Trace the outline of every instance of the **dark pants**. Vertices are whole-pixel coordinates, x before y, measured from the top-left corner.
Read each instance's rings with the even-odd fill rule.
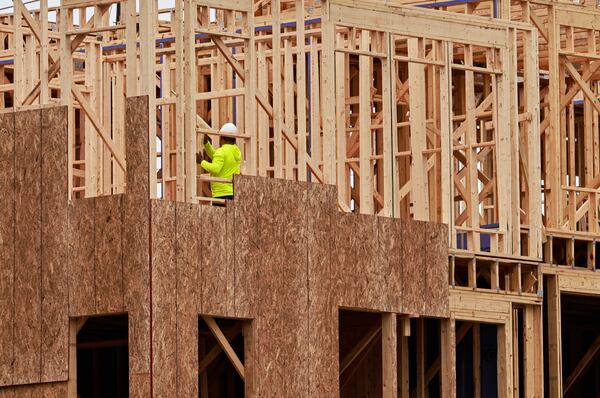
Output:
[[[233,200],[233,195],[226,195],[228,196],[215,197],[215,199]],[[224,207],[227,205],[220,203],[213,203],[214,206]]]

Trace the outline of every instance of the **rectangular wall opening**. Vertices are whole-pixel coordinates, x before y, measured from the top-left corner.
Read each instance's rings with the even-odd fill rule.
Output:
[[[106,397],[125,398],[129,396],[128,336],[128,314],[101,316],[71,319],[71,334],[76,336],[76,386],[77,396],[81,398],[102,398]]]
[[[600,393],[600,297],[566,294],[561,294],[561,325],[563,394],[565,398],[584,397],[597,397]]]
[[[410,322],[410,331],[403,331],[402,321],[398,321],[398,353],[399,371],[398,376],[399,384],[401,389],[404,379],[408,376],[408,389],[410,396],[441,397],[440,365],[441,361],[441,338],[440,334],[441,324],[440,319],[426,318],[405,319]],[[406,343],[407,353],[402,353]],[[403,355],[408,357],[404,360]],[[402,374],[407,371],[408,375]]]
[[[245,334],[251,331],[251,321],[238,319],[224,318],[218,318],[210,316],[199,316],[198,350],[199,356],[199,398],[213,397],[232,398],[243,398],[245,394],[245,384],[244,380],[245,370],[244,365],[248,354],[245,342]]]
[[[381,397],[383,393],[382,388],[382,315],[378,313],[346,310],[339,310],[339,353],[340,375],[340,398],[366,397]]]
[[[456,321],[456,376],[457,398],[466,398],[475,396],[475,391],[479,391],[482,398],[494,398],[498,396],[498,381],[497,358],[498,347],[497,338],[497,325],[472,322],[462,322]]]

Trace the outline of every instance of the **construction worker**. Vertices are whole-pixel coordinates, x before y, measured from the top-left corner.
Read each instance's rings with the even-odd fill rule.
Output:
[[[205,159],[201,161],[201,167],[215,177],[227,179],[232,179],[235,174],[239,174],[242,157],[240,149],[236,144],[235,137],[238,133],[237,128],[233,123],[226,123],[221,127],[220,132],[227,135],[221,135],[221,145],[216,151],[213,147],[210,140],[206,134],[204,138],[204,147],[206,155],[211,161]],[[233,183],[229,182],[210,182],[211,190],[213,198],[226,199],[233,200]]]

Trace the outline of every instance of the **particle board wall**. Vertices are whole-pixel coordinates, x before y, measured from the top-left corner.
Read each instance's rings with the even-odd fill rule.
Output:
[[[66,114],[63,108],[4,116],[0,120],[0,133],[7,137],[0,147],[2,194],[15,210],[0,212],[0,243],[4,256],[0,256],[1,288],[0,311],[9,321],[0,325],[0,347],[8,356],[0,358],[0,385],[64,381],[68,376],[68,317],[129,313],[129,375],[131,397],[198,395],[198,314],[249,319],[252,325],[245,328],[248,355],[246,363],[248,393],[269,396],[338,396],[338,311],[339,307],[443,317],[448,317],[447,260],[447,227],[424,223],[342,213],[336,207],[337,190],[332,186],[244,176],[235,178],[236,199],[221,208],[149,199],[148,164],[148,100],[141,97],[127,99],[127,191],[121,195],[67,201],[66,179],[53,180],[48,173],[66,175]],[[12,349],[22,357],[12,365]],[[32,151],[25,151],[25,142],[34,141]],[[36,219],[25,224],[25,214],[35,215]],[[23,341],[12,340],[17,331],[25,337]],[[52,139],[44,139],[46,131],[52,131]],[[13,318],[15,312],[24,314],[22,319]],[[30,162],[17,162],[22,157]]]

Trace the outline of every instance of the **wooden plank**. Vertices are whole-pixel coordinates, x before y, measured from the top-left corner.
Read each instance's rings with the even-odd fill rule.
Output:
[[[69,207],[69,251],[71,254],[69,258],[69,316],[75,316],[92,315],[96,313],[95,302],[94,261],[95,242],[94,241],[94,224],[95,198],[74,200]]]
[[[426,274],[422,271],[426,268],[425,257],[425,248],[424,244],[425,240],[425,233],[427,226],[426,222],[408,221],[403,224],[404,226],[402,238],[403,246],[402,251],[404,260],[403,263],[403,277],[402,281],[403,303],[403,312],[407,314],[422,314],[425,306],[425,293]]]
[[[149,391],[150,357],[150,288],[149,242],[150,238],[149,225],[149,189],[147,141],[148,133],[148,101],[144,96],[126,99],[125,124],[127,156],[127,182],[124,200],[123,246],[125,249],[123,259],[123,281],[126,288],[124,292],[124,304],[129,316],[129,366],[130,396],[137,396],[145,391]]]
[[[561,308],[559,282],[560,277],[556,276],[549,276],[545,282],[545,292],[548,298],[547,314],[548,318],[548,354],[549,390],[550,396],[555,397],[563,396],[562,359],[561,320]]]
[[[3,321],[0,325],[0,385],[12,385],[13,373],[13,330],[15,319],[13,290],[15,254],[15,139],[14,113],[8,113],[0,115],[0,202],[4,204],[0,209],[0,251],[2,255],[0,259],[0,317]]]
[[[410,62],[408,67],[409,69],[409,84],[410,90],[409,102],[410,110],[410,144],[412,156],[411,157],[411,202],[413,206],[415,220],[429,221],[429,194],[427,169],[423,152],[426,148],[426,103],[425,80],[425,65]],[[416,57],[423,56],[423,43],[420,39],[412,38],[408,40],[408,53],[410,57]]]
[[[339,395],[338,342],[335,337],[337,332],[337,308],[334,302],[336,295],[335,286],[331,277],[332,255],[330,248],[333,243],[333,218],[338,215],[336,206],[337,194],[334,186],[326,185],[310,184],[308,188],[308,208],[313,210],[308,218],[307,233],[308,269],[308,335],[309,397],[334,396]]]
[[[455,319],[452,315],[449,319],[441,321],[441,340],[440,344],[441,348],[441,391],[443,397],[453,398],[456,397],[456,390],[457,386],[456,379],[456,336]]]
[[[202,222],[203,230],[207,232],[202,235],[200,266],[202,278],[199,282],[200,294],[198,298],[201,303],[200,312],[204,314],[231,314],[233,305],[233,292],[228,290],[227,281],[227,274],[233,271],[233,264],[228,259],[229,250],[227,239],[227,207],[205,207],[202,216]]]
[[[381,272],[386,276],[385,280],[386,284],[384,305],[381,310],[399,313],[404,313],[402,304],[403,290],[403,273],[404,263],[402,239],[404,224],[401,220],[382,217],[378,217],[378,263],[381,268]]]
[[[123,312],[124,308],[123,297],[123,234],[123,210],[122,195],[101,197],[95,199],[94,233],[95,249],[95,259],[94,276],[96,312],[101,313],[108,313]]]
[[[449,273],[448,264],[448,230],[447,225],[428,223],[425,233],[425,239],[426,243],[422,255],[424,255],[426,267],[421,272],[425,272],[425,285],[424,310],[422,315],[426,316],[447,318],[449,315],[449,300],[448,277]]]
[[[243,380],[245,379],[244,372],[244,366],[231,346],[229,342],[213,318],[209,316],[202,316],[202,317],[208,326],[219,344],[222,348],[233,365],[236,371]]]
[[[198,376],[196,370],[198,362],[198,346],[197,342],[198,330],[198,323],[197,288],[199,284],[200,275],[201,241],[203,228],[201,222],[202,210],[208,207],[184,203],[176,203],[176,229],[177,277],[177,396],[198,396]]]
[[[177,368],[177,329],[176,304],[177,278],[175,240],[176,227],[175,218],[175,202],[156,200],[151,200],[151,274],[152,298],[152,341],[153,391],[159,396],[171,396],[176,392],[177,384],[176,372]]]
[[[359,182],[360,199],[359,208],[361,214],[373,214],[374,210],[373,189],[373,166],[371,162],[372,150],[372,138],[371,121],[372,105],[371,98],[372,76],[372,61],[370,57],[366,56],[359,56],[359,69],[360,73],[359,80],[359,139],[360,143],[359,160],[360,173]],[[360,45],[362,50],[368,50],[370,43],[370,38],[369,31],[362,31]]]
[[[15,114],[15,163],[17,167],[15,171],[15,245],[14,288],[15,314],[20,314],[15,320],[14,335],[20,337],[14,341],[14,376],[13,383],[20,384],[40,382],[41,348],[41,325],[42,321],[41,306],[41,228],[41,191],[42,187],[41,172],[41,111],[22,111]]]
[[[396,314],[392,313],[386,313],[382,315],[382,352],[383,394],[383,398],[398,398],[397,362],[397,344],[398,338],[397,333]]]
[[[41,163],[42,185],[41,191],[42,209],[42,320],[41,382],[46,382],[66,379],[68,375],[68,261],[68,212],[67,201],[68,197],[67,164],[67,107],[62,107],[41,110],[42,146],[42,159]]]

